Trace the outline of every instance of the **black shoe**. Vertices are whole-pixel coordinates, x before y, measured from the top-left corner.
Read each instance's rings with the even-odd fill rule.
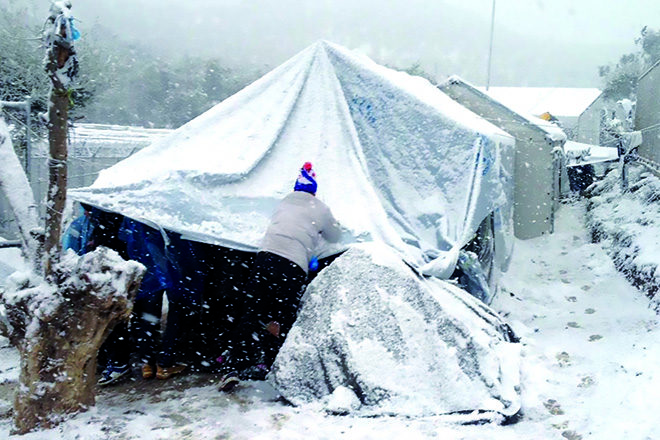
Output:
[[[264,364],[258,364],[253,366],[252,366],[245,369],[240,372],[239,376],[241,380],[257,380],[261,381],[265,380],[266,376],[269,371],[268,367]]]
[[[101,377],[98,381],[98,386],[105,386],[118,383],[129,375],[130,369],[128,365],[118,366],[114,366],[110,365],[103,371]]]
[[[231,371],[221,377],[219,388],[219,392],[229,392],[233,391],[240,382],[237,371]]]

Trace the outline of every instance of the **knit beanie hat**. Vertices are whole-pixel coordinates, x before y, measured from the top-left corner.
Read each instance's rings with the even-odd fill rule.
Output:
[[[315,194],[317,190],[317,183],[315,179],[316,175],[312,168],[312,164],[309,162],[305,162],[294,185],[294,191],[302,191],[307,192],[311,194]]]

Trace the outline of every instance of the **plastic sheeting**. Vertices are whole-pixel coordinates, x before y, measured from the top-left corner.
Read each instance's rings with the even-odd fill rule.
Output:
[[[512,416],[520,409],[520,344],[496,313],[452,284],[442,280],[420,278],[390,250],[374,244],[364,244],[350,249],[316,277],[305,293],[299,315],[278,355],[268,378],[284,398],[296,405],[319,403],[327,407],[331,406],[338,389],[354,394],[352,407],[342,411],[363,416],[401,415],[416,417],[453,413],[467,414],[484,412]]]
[[[571,167],[618,160],[619,156],[617,148],[611,147],[605,147],[571,141],[566,141],[563,148],[566,159],[566,166]]]
[[[472,238],[483,218],[495,211],[498,263],[507,261],[512,241],[511,199],[513,179],[506,171],[512,169],[514,138],[457,104],[425,80],[377,65],[373,61],[328,42],[316,43],[235,95],[150,146],[101,173],[92,187],[69,191],[74,199],[182,234],[181,237],[246,251],[256,251],[276,203],[291,190],[299,168],[305,161],[313,161],[319,185],[318,197],[328,204],[345,230],[341,245],[356,241],[382,241],[397,250],[408,263],[433,275],[450,276],[458,256],[458,250]],[[319,257],[335,253],[338,248],[327,248]]]

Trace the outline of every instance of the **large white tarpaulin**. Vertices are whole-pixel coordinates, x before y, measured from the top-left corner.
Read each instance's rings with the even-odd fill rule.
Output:
[[[511,205],[514,138],[459,105],[425,80],[383,67],[367,58],[328,42],[317,42],[233,96],[148,147],[103,172],[91,187],[69,191],[74,199],[182,234],[187,238],[245,250],[256,250],[276,203],[291,190],[302,162],[313,162],[319,186],[318,197],[328,204],[345,230],[342,242],[378,240],[395,248],[408,263],[440,276],[452,268],[458,250],[472,238],[482,220],[493,212],[498,241],[497,258],[501,266],[510,254],[512,232]]]

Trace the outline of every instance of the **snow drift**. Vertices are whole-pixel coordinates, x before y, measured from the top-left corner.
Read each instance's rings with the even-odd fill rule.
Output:
[[[660,179],[652,173],[641,167],[628,166],[629,190],[623,191],[621,187],[621,175],[618,169],[611,170],[604,179],[589,187],[589,197],[587,205],[587,225],[591,231],[593,241],[600,243],[610,256],[618,270],[622,272],[634,286],[643,291],[651,301],[650,306],[660,314],[660,297],[657,293],[660,289],[660,266],[657,259],[660,254],[660,231],[657,220],[660,216]]]
[[[286,399],[297,405],[319,402],[332,412],[352,412],[362,415],[396,415],[421,416],[456,413],[484,412],[509,416],[516,414],[520,408],[519,383],[520,345],[512,342],[513,335],[493,311],[456,286],[442,280],[421,278],[385,246],[373,244],[365,244],[350,249],[319,274],[306,290],[298,317],[276,359],[268,379]]]

